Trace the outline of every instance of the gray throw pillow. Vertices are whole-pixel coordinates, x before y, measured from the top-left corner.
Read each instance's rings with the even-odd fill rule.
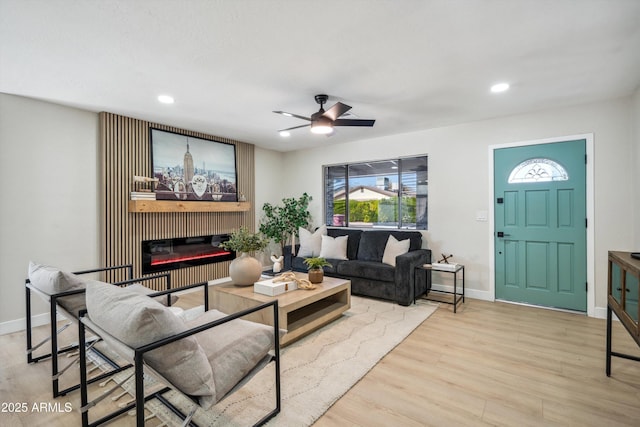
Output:
[[[52,295],[73,290],[84,289],[86,282],[74,274],[61,271],[55,267],[30,262],[28,272],[29,280],[33,286],[42,292],[48,295]]]
[[[89,317],[98,326],[133,349],[188,330],[183,320],[176,316],[166,307],[154,300],[137,292],[102,282],[91,280],[87,281],[86,300]],[[145,362],[183,393],[199,397],[201,401],[215,401],[215,388],[212,371],[206,356],[196,339],[192,336],[164,346],[148,353],[145,357]]]

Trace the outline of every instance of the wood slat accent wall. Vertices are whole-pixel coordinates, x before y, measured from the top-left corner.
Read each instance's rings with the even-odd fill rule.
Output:
[[[134,175],[152,176],[149,127],[185,134],[191,136],[234,144],[236,148],[238,191],[243,193],[250,202],[254,200],[254,145],[224,138],[148,122],[109,113],[101,112],[100,117],[100,135],[102,171],[101,190],[101,228],[102,264],[106,266],[133,263],[135,277],[141,276],[141,242],[145,240],[178,237],[190,237],[230,232],[242,226],[255,230],[255,207],[253,203],[247,212],[177,212],[141,213],[127,212]],[[171,272],[172,288],[228,276],[229,261],[220,263],[179,269]],[[109,281],[124,280],[124,272],[116,272],[104,278]],[[156,290],[159,284],[149,286]]]

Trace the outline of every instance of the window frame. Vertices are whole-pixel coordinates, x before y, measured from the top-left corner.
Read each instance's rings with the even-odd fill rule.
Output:
[[[414,230],[428,230],[428,154],[423,154],[386,159],[344,163],[322,165],[323,198],[323,213],[324,225],[342,228],[350,228]],[[397,205],[395,215],[398,221],[391,221],[397,225],[377,225],[373,223],[369,226],[351,224],[351,216],[349,195],[352,191],[350,181],[359,176],[349,174],[352,168],[371,164],[389,162],[397,164],[397,188],[393,190],[396,194],[395,198]],[[403,178],[409,171],[402,166],[407,160],[422,161],[423,157],[425,162],[424,181],[416,177],[414,198],[416,202],[415,222],[411,222],[412,226],[408,226],[403,222],[404,208],[403,197],[407,185]],[[329,196],[337,189],[332,182],[339,179],[344,179],[344,219],[342,224],[335,224],[335,212],[334,208],[335,194],[331,200]],[[344,168],[344,176],[338,175],[333,177],[329,175],[332,168]],[[420,204],[425,207],[419,211]],[[420,198],[425,201],[419,203]],[[423,192],[419,193],[419,187]]]

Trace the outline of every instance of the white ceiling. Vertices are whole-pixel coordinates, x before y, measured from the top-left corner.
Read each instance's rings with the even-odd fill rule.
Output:
[[[244,141],[268,148],[283,151],[333,144],[629,95],[640,85],[640,0],[174,0],[0,0],[0,92],[36,98],[93,111],[105,111]],[[314,94],[328,93],[330,106],[338,100],[352,106],[355,117],[377,120],[373,128],[339,128],[331,138],[311,134],[306,128],[293,131],[291,138],[281,138],[276,130],[303,124],[301,120],[271,113],[280,109],[306,116],[318,110]],[[499,81],[508,81],[513,89],[500,95],[489,94],[489,85]],[[172,105],[160,105],[155,98],[160,94],[171,94],[177,101]]]

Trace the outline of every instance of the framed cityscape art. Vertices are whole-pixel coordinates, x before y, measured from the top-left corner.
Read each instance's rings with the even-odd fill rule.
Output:
[[[237,201],[237,178],[235,145],[152,128],[150,132],[151,150],[151,161],[153,172],[153,177],[158,179],[156,190],[156,200],[197,201]]]

